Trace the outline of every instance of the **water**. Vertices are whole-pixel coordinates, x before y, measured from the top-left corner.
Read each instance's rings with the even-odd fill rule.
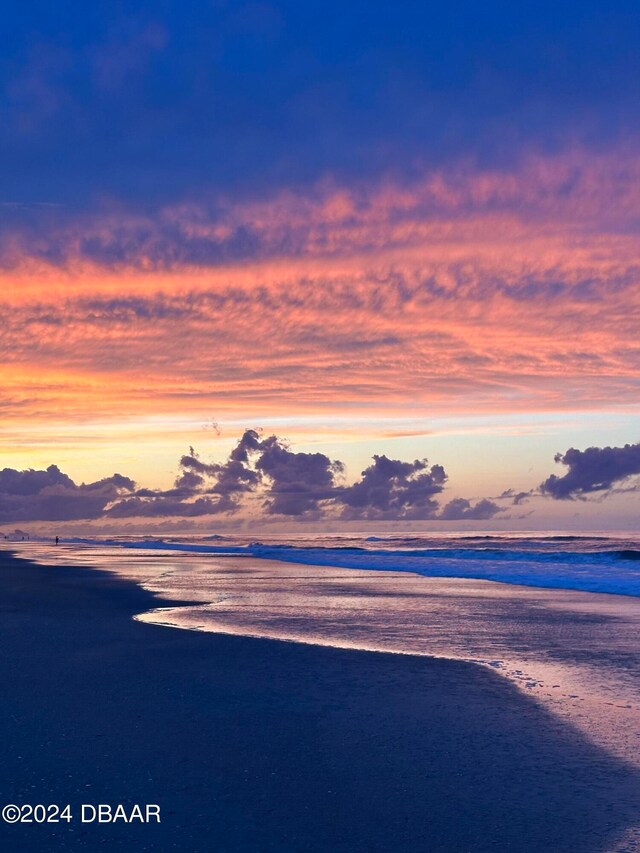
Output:
[[[45,563],[68,562],[105,568],[132,579],[154,593],[184,603],[180,606],[162,607],[138,615],[138,619],[159,625],[334,646],[462,659],[489,666],[615,754],[638,764],[640,751],[640,543],[631,536],[501,535],[440,536],[301,536],[252,542],[247,538],[185,537],[173,540],[118,539],[65,541],[57,548],[48,543],[18,543],[26,555]]]
[[[244,541],[240,538],[196,537],[190,540],[116,540],[112,543],[131,548],[161,549],[170,543],[171,549],[206,554],[250,556],[309,565],[357,569],[412,572],[428,577],[481,579],[521,585],[640,596],[640,542],[629,537],[583,536],[560,534],[546,536],[456,535],[447,536],[343,536],[289,537],[288,541],[268,540],[258,542]]]

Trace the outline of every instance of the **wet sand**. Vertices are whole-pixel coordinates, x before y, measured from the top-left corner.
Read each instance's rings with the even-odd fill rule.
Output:
[[[70,803],[75,812],[81,803],[159,803],[161,825],[0,825],[1,849],[30,852],[63,850],[248,851],[452,851],[607,851],[621,848],[618,841],[640,810],[640,776],[637,770],[608,754],[497,675],[475,664],[179,630],[132,620],[133,614],[172,604],[108,573],[84,568],[37,566],[4,553],[0,554],[0,658],[3,684],[0,799],[3,803]]]

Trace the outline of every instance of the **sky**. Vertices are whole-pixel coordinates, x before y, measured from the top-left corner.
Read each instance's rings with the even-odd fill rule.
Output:
[[[640,13],[636,3],[376,2],[194,2],[10,2],[0,37],[0,526],[30,522],[151,526],[171,517],[186,525],[337,524],[454,527],[633,529],[638,517],[640,250]]]

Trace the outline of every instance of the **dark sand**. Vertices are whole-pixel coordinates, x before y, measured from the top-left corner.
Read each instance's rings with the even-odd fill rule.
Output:
[[[176,630],[132,621],[131,615],[164,603],[132,584],[95,570],[41,567],[0,554],[2,719],[0,803],[70,803],[77,813],[80,803],[159,803],[162,809],[162,825],[0,825],[0,850],[7,853],[67,850],[183,851],[189,853],[340,851],[531,851],[550,853],[611,850],[618,835],[640,812],[640,781],[637,772],[606,755],[492,672],[471,664],[415,657],[378,654]]]

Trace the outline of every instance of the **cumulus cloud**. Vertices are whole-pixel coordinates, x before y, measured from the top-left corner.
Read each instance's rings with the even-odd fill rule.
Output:
[[[237,510],[241,497],[247,493],[258,492],[264,497],[262,508],[267,515],[308,516],[319,511],[321,502],[333,499],[338,493],[336,478],[343,472],[343,464],[320,453],[295,452],[280,438],[274,435],[263,438],[257,430],[247,429],[224,463],[205,463],[191,448],[189,454],[182,457],[180,464],[182,471],[176,482],[176,489],[217,496],[217,502],[208,500],[216,512]],[[173,498],[177,496],[174,490],[157,499]],[[206,512],[207,502],[200,502],[201,509]]]
[[[481,499],[474,506],[469,500],[462,498],[456,498],[447,503],[442,509],[439,515],[439,519],[448,521],[457,520],[487,520],[493,518],[501,509],[495,502],[488,499]]]
[[[373,464],[364,470],[360,480],[341,491],[337,500],[344,505],[342,517],[348,519],[435,519],[439,505],[435,497],[443,491],[447,478],[446,472],[441,465],[433,465],[430,469],[426,458],[409,463],[391,459],[384,455],[374,455]]]
[[[77,484],[54,464],[43,470],[18,470],[7,468],[0,471],[0,522],[53,521],[62,521],[99,518],[104,514],[108,506],[135,489],[135,482],[129,478],[119,474],[90,483]]]
[[[191,446],[188,453],[182,456],[179,463],[180,472],[175,481],[173,488],[165,490],[139,489],[135,494],[112,504],[106,511],[106,515],[117,518],[142,517],[192,517],[235,512],[238,508],[240,496],[257,488],[261,480],[260,473],[248,466],[248,452],[257,446],[259,439],[255,431],[247,430],[224,464],[204,462]]]
[[[555,456],[555,461],[568,467],[567,473],[561,476],[551,474],[540,486],[540,491],[544,494],[556,499],[571,499],[583,497],[593,493],[604,492],[640,473],[640,443],[627,444],[622,447],[590,447],[583,451],[573,448]]]
[[[257,469],[270,481],[269,496],[265,503],[265,509],[272,514],[282,514],[290,516],[300,516],[318,511],[321,502],[336,498],[336,476],[343,472],[345,466],[340,462],[331,460],[322,453],[293,452],[277,436],[271,436],[260,443],[260,455],[256,464]]]
[[[205,470],[216,478],[216,483],[212,490],[226,500],[237,500],[240,495],[254,490],[260,483],[260,472],[251,468],[249,464],[250,455],[260,450],[260,440],[258,431],[250,429],[245,431],[238,443],[225,463],[221,465],[211,464]],[[183,464],[187,461],[183,459]]]
[[[441,509],[439,498],[448,480],[444,467],[419,458],[410,463],[378,454],[353,484],[345,484],[345,465],[321,453],[298,452],[277,435],[262,436],[258,430],[247,429],[224,462],[204,461],[193,448],[179,460],[179,471],[172,487],[165,489],[139,488],[131,479],[119,474],[91,483],[78,485],[55,465],[41,471],[5,469],[0,472],[0,521],[65,521],[89,519],[186,518],[236,513],[244,509],[252,513],[258,505],[261,515],[317,520],[323,517],[346,520],[482,520],[492,518],[501,509],[493,502],[484,498],[474,505],[464,498],[453,499]],[[253,497],[256,502],[247,504],[247,497]]]
[[[192,447],[180,458],[179,466],[180,470],[173,487],[165,490],[141,489],[114,502],[105,509],[105,515],[116,518],[177,516],[190,517],[236,512],[240,509],[242,498],[250,493],[259,493],[263,497],[262,510],[269,515],[306,516],[319,512],[321,502],[332,498],[336,493],[335,477],[343,471],[342,463],[333,461],[323,454],[294,452],[276,435],[262,438],[257,430],[248,429],[243,434],[225,462],[205,462]]]

